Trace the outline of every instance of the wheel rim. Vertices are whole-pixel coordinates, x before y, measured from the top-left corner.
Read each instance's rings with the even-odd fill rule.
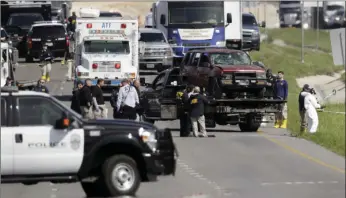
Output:
[[[123,191],[127,191],[131,189],[135,181],[135,174],[133,169],[130,165],[123,163],[119,164],[117,164],[114,168],[112,172],[112,182],[113,184],[118,190]]]

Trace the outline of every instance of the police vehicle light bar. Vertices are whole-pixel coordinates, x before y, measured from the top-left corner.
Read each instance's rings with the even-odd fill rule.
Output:
[[[5,87],[1,87],[1,92],[8,92],[6,93],[11,92],[18,92],[19,90],[20,89],[16,86],[3,86]]]
[[[35,21],[34,24],[48,24],[57,23],[61,23],[58,21]]]
[[[92,23],[88,23],[86,26],[88,29],[92,28]]]

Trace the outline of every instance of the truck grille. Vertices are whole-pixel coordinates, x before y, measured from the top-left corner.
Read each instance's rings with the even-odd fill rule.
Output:
[[[288,25],[292,25],[296,23],[297,18],[297,14],[295,13],[291,13],[289,14],[284,14],[284,23]]]
[[[256,73],[234,73],[235,79],[244,79],[253,78],[251,79],[256,78]]]
[[[243,35],[242,33],[243,36],[243,40],[251,40],[252,34],[252,32],[247,31],[243,31]]]
[[[167,49],[163,48],[145,48],[145,51],[144,56],[165,56],[167,51]]]

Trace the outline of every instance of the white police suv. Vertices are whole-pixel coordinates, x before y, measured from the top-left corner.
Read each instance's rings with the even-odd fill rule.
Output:
[[[2,87],[1,92],[1,183],[22,183],[28,185],[46,181],[58,183],[80,182],[88,197],[108,197],[122,195],[134,195],[142,181],[155,181],[158,175],[174,175],[176,164],[175,147],[169,129],[159,130],[153,125],[148,123],[125,120],[85,120],[78,114],[67,107],[53,96],[43,93],[28,91],[20,91],[15,87]]]

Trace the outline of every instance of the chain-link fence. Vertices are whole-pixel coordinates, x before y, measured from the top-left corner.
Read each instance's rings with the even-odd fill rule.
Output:
[[[257,21],[260,23],[265,20],[266,24],[266,27],[261,29],[262,36],[267,35],[267,42],[271,42],[275,41],[284,45],[288,45],[297,47],[314,49],[325,52],[331,53],[331,45],[329,31],[332,28],[338,28],[345,27],[346,23],[345,8],[346,1],[335,2],[321,1],[259,1],[247,1],[242,3],[242,13],[251,13],[255,16]]]

